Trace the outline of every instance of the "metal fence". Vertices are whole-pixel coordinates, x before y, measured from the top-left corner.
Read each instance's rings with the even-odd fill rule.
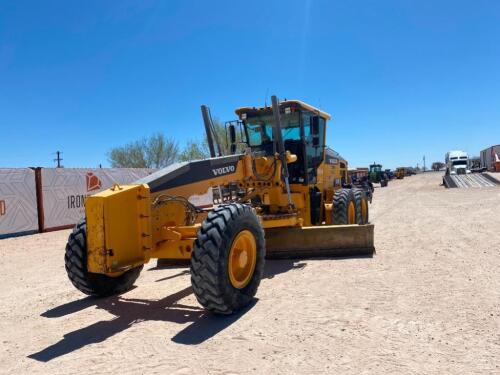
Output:
[[[72,227],[84,214],[84,206],[86,197],[110,187],[115,183],[125,184],[131,183],[155,171],[150,169],[112,168],[87,169],[81,168],[39,168],[0,168],[0,238]]]

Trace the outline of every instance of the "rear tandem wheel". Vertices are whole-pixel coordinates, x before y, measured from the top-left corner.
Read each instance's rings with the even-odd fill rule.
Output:
[[[357,222],[358,225],[368,224],[369,220],[369,207],[367,195],[364,189],[358,188],[354,188],[353,191],[356,206]]]
[[[333,200],[332,225],[338,225],[357,224],[357,218],[360,217],[360,205],[359,207],[356,205],[354,193],[351,189],[344,188],[336,190],[334,194]]]

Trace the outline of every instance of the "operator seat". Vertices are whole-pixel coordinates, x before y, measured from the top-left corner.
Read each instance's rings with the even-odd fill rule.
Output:
[[[294,163],[288,164],[289,177],[291,183],[304,183],[305,181],[304,159],[303,146],[302,141],[298,140],[285,140],[284,142],[285,150],[297,156],[297,159]]]

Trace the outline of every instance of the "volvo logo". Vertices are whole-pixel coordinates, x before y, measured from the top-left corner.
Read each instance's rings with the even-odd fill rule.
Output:
[[[214,169],[212,169],[214,176],[220,176],[232,173],[236,172],[235,171],[235,167],[234,165],[230,165],[230,166],[223,167]]]

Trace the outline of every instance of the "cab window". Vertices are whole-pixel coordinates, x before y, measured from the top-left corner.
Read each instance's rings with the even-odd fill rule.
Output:
[[[321,163],[323,159],[325,127],[326,123],[325,119],[319,116],[319,126],[318,143],[316,147],[314,144],[312,131],[312,118],[317,115],[313,113],[305,110],[302,114],[302,119],[304,128],[304,132],[306,153],[306,165],[309,183],[316,183],[316,169]]]

